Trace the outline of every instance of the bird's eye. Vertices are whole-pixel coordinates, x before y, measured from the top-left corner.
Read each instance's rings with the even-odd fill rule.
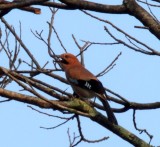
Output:
[[[69,56],[67,55],[65,55],[65,58],[69,58]]]
[[[67,60],[62,60],[61,62],[64,64],[68,64]]]

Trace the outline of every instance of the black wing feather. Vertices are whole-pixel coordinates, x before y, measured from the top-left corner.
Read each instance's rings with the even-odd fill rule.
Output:
[[[105,92],[104,88],[101,82],[97,80],[92,79],[87,81],[81,80],[77,80],[78,87],[79,86],[89,90],[94,91],[96,93],[100,94],[104,94]]]
[[[92,79],[87,81],[82,80],[78,80],[74,81],[74,84],[83,88],[86,89],[93,91],[98,94],[105,94],[106,96],[105,90],[101,82],[97,80]],[[108,119],[113,123],[117,125],[118,123],[116,118],[107,100],[106,100],[102,98],[100,98],[101,103],[102,102],[108,116]],[[75,92],[75,96],[77,95]],[[73,83],[73,80],[72,81]]]

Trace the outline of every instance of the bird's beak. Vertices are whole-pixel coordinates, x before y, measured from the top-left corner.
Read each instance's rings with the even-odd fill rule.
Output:
[[[60,55],[55,55],[55,61],[54,62],[60,63],[62,59]]]
[[[61,56],[59,55],[53,55],[57,58],[61,58]]]

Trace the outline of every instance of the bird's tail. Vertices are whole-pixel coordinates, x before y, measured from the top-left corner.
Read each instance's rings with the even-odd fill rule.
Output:
[[[117,125],[118,125],[118,122],[109,104],[107,100],[107,99],[100,98],[100,100],[102,103],[105,109],[108,116],[108,120]]]

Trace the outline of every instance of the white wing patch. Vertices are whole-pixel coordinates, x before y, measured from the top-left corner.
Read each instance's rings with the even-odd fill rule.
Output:
[[[91,89],[92,86],[86,81],[85,86],[89,89]]]
[[[90,81],[81,80],[77,80],[72,78],[68,78],[69,82],[83,88],[88,88],[86,89],[92,90],[93,86],[92,83],[88,82]]]

